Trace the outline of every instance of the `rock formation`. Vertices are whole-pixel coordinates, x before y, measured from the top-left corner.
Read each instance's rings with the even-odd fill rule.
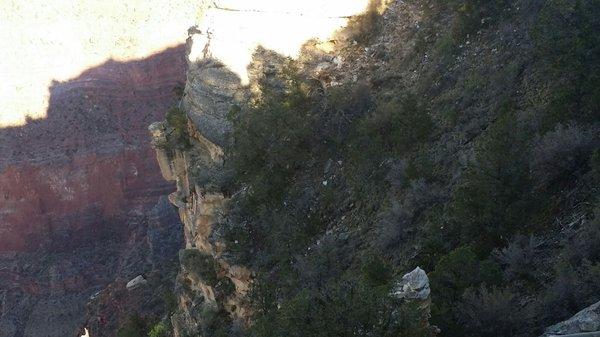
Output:
[[[210,318],[226,312],[235,320],[242,324],[246,317],[242,300],[250,285],[251,272],[242,266],[232,266],[221,254],[224,248],[211,239],[213,228],[220,220],[225,210],[228,199],[223,193],[209,190],[207,185],[199,185],[190,171],[198,167],[205,169],[220,165],[222,153],[218,147],[196,132],[190,135],[192,145],[184,150],[168,148],[165,144],[172,129],[164,122],[152,124],[150,128],[153,137],[153,141],[164,177],[177,182],[177,191],[168,196],[171,203],[177,207],[184,226],[185,242],[185,249],[180,252],[179,257],[182,268],[177,279],[177,288],[176,293],[179,299],[179,311],[171,318],[175,331],[175,336],[183,336],[205,330],[211,325]]]
[[[55,82],[50,89],[50,105],[45,119],[31,120],[25,126],[0,129],[0,304],[0,336],[73,336],[85,321],[85,305],[90,296],[112,282],[125,282],[139,274],[164,269],[168,260],[174,257],[179,245],[179,222],[170,206],[158,198],[173,190],[172,185],[162,179],[145,132],[147,124],[163,118],[164,112],[176,99],[171,89],[184,80],[185,65],[184,48],[180,45],[144,59],[127,62],[108,61],[66,82]],[[105,333],[112,336],[115,327],[123,317],[105,318]]]
[[[421,268],[418,267],[409,273],[405,274],[402,278],[396,285],[393,290],[393,296],[402,299],[425,301],[429,300],[430,292],[429,281],[427,275]]]
[[[431,292],[428,275],[420,267],[416,267],[413,271],[407,273],[398,281],[396,283],[392,290],[391,296],[400,300],[412,302],[421,310],[423,322],[422,323],[433,336],[440,332],[438,328],[434,326],[430,326],[429,321],[431,309]]]
[[[177,131],[166,122],[155,123],[148,127],[164,179],[176,182],[177,191],[169,195],[169,199],[178,209],[184,228],[186,250],[179,252],[181,270],[177,279],[178,312],[171,318],[176,337],[193,334],[210,335],[216,321],[226,322],[235,328],[247,325],[251,315],[245,297],[252,283],[252,272],[247,267],[229,262],[224,243],[219,240],[217,226],[225,218],[230,195],[225,194],[220,183],[222,176],[227,174],[222,166],[225,147],[230,126],[226,116],[234,104],[246,102],[254,87],[256,78],[273,71],[282,56],[301,57],[301,49],[309,39],[320,38],[324,40],[314,42],[319,53],[328,48],[329,36],[343,27],[350,15],[359,13],[366,8],[367,1],[355,1],[343,6],[336,2],[325,6],[314,3],[299,5],[269,2],[268,6],[259,2],[250,6],[242,1],[217,1],[206,9],[203,20],[189,31],[187,80],[180,108],[189,122],[185,131],[190,144],[178,144],[172,135]],[[279,31],[273,35],[274,26]]]
[[[582,310],[569,319],[547,328],[543,336],[543,337],[566,336],[589,336],[591,337],[600,335],[600,302],[598,302]]]

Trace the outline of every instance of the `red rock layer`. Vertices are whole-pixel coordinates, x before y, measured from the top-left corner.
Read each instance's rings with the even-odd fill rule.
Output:
[[[185,80],[184,47],[176,47],[142,60],[123,63],[111,61],[84,72],[79,77],[63,83],[55,82],[50,89],[50,104],[46,119],[31,121],[23,127],[0,129],[0,252],[33,250],[52,243],[52,236],[59,231],[79,231],[105,225],[100,219],[117,215],[125,210],[150,203],[171,188],[161,177],[148,140],[147,127],[151,122],[163,119],[165,111],[176,101],[171,89]]]
[[[67,82],[54,82],[50,88],[50,105],[45,119],[29,121],[25,126],[0,129],[0,337],[20,337],[39,336],[56,337],[75,336],[77,331],[87,321],[85,306],[91,296],[116,280],[120,284],[140,274],[163,275],[170,266],[177,266],[172,260],[181,245],[181,229],[175,212],[163,196],[175,188],[161,177],[154,151],[149,142],[148,125],[155,121],[163,120],[165,112],[177,101],[172,89],[185,81],[186,58],[184,46],[178,46],[144,59],[127,62],[108,61]],[[103,325],[102,330],[105,335],[114,337],[116,328],[125,318],[117,316]],[[161,294],[149,288],[144,298],[158,313],[164,307],[156,303]],[[129,311],[144,310],[135,307],[136,301],[127,300]],[[112,296],[104,296],[109,304]]]

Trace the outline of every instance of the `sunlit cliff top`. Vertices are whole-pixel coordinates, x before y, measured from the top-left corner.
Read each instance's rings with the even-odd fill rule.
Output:
[[[211,56],[218,59],[238,75],[244,83],[247,78],[246,68],[256,47],[260,45],[287,56],[296,56],[302,44],[312,38],[326,38],[345,24],[348,16],[360,13],[366,8],[368,0],[295,1],[261,0],[252,1],[236,0],[204,1],[178,0],[135,0],[77,1],[73,0],[51,1],[35,0],[29,1],[7,0],[0,3],[0,73],[4,79],[0,82],[0,127],[23,125],[28,118],[44,118],[48,104],[48,89],[52,81],[65,81],[75,77],[83,71],[111,59],[122,61],[145,57],[185,41],[188,28],[195,25],[208,36],[213,38],[210,48]],[[199,58],[207,41],[195,41],[190,59]]]

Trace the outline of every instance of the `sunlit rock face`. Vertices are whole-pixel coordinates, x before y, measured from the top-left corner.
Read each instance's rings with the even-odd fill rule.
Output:
[[[130,0],[126,1],[116,0],[93,1],[61,0],[54,1],[34,0],[2,0],[0,4],[0,71],[2,77],[0,84],[0,127],[26,124],[26,116],[36,119],[45,118],[50,96],[48,89],[53,81],[65,81],[78,76],[81,72],[99,65],[111,59],[121,62],[147,57],[184,41],[187,28],[195,22],[201,10],[198,1],[184,0]]]
[[[335,33],[343,29],[348,21],[348,17],[364,12],[369,4],[369,0],[335,0],[325,1],[317,0],[295,1],[260,0],[251,1],[237,0],[218,0],[205,11],[198,24],[198,32],[193,36],[194,42],[189,56],[191,61],[210,57],[222,63],[232,72],[238,76],[243,84],[248,84],[248,67],[252,60],[252,55],[259,46],[284,56],[297,57],[303,44],[312,39],[326,41],[334,37]]]
[[[163,117],[166,110],[176,102],[171,89],[183,80],[185,68],[184,48],[180,45],[144,59],[125,62],[109,61],[66,82],[56,82],[51,86],[48,114],[44,119],[29,122],[25,126],[0,129],[0,283],[0,301],[2,305],[0,316],[0,336],[72,336],[85,320],[84,306],[92,294],[119,278],[125,279],[165,268],[157,262],[175,257],[181,241],[168,239],[169,235],[180,235],[179,220],[170,206],[160,208],[158,214],[151,215],[160,197],[174,188],[163,181],[147,140],[146,124]],[[149,242],[147,225],[152,217],[158,217],[167,234],[159,238],[169,253],[148,256],[151,247],[143,246]],[[122,317],[111,316],[102,320],[101,329],[110,337]],[[145,303],[141,301],[130,301],[125,297],[126,303]],[[129,305],[131,312],[138,309]]]

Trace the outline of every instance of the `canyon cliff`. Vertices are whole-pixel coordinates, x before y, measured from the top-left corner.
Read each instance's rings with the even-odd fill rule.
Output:
[[[69,336],[88,331],[91,337],[243,337],[327,337],[532,336],[599,332],[600,268],[600,20],[600,1],[478,0],[307,0],[302,2],[217,0],[196,3],[181,16],[197,18],[185,44],[134,60],[109,60],[50,86],[47,117],[0,129],[0,337]],[[175,25],[155,7],[166,34],[150,34],[125,20],[142,41],[162,42]]]
[[[45,118],[27,121],[27,125],[0,128],[0,337],[38,336],[74,336],[86,322],[85,307],[91,296],[102,297],[104,287],[109,285],[124,290],[127,281],[141,274],[161,281],[155,274],[168,273],[181,243],[181,231],[178,218],[164,196],[175,188],[162,178],[146,135],[146,124],[164,118],[164,111],[177,100],[172,89],[185,80],[185,48],[178,45],[143,59],[121,62],[110,60],[67,81],[52,83],[48,110]],[[128,312],[139,310],[143,303],[160,300],[160,295],[147,291],[146,297],[125,292],[120,299],[104,300],[123,307],[123,317],[112,314],[94,318],[101,321],[98,336],[113,336],[116,332],[116,326],[127,318]],[[139,303],[126,306],[127,296],[140,297]],[[145,310],[156,313],[155,309]]]

